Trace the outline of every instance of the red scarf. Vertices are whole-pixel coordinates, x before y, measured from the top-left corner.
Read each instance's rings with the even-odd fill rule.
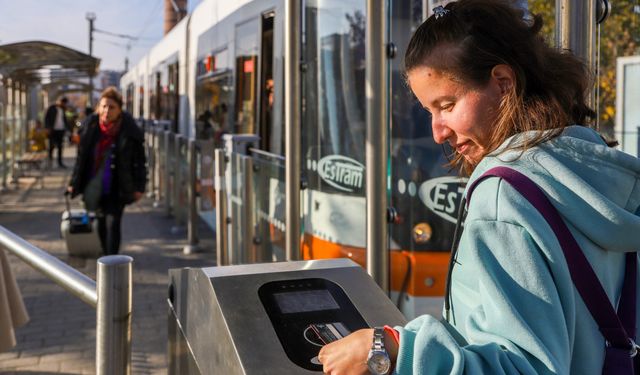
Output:
[[[99,140],[96,146],[95,154],[94,173],[96,173],[101,166],[104,160],[105,155],[111,146],[114,142],[119,132],[121,125],[120,117],[116,121],[112,122],[104,122],[99,119],[100,136]]]

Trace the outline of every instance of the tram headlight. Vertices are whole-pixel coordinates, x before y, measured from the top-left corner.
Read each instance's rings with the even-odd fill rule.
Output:
[[[427,242],[431,239],[432,235],[432,229],[430,225],[426,223],[419,223],[414,226],[413,231],[413,239],[416,244],[423,244]]]

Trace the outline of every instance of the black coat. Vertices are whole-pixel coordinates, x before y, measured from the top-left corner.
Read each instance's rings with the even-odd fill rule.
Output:
[[[49,107],[46,112],[45,117],[45,128],[49,130],[53,130],[54,128],[57,114],[57,110],[58,106],[54,104]],[[63,111],[63,116],[62,116],[66,130],[70,131],[71,127],[69,122],[66,116]]]
[[[143,133],[136,124],[132,116],[123,111],[121,127],[116,140],[112,146],[111,159],[111,165],[113,169],[112,186],[117,188],[112,190],[114,196],[121,204],[128,204],[134,202],[134,192],[144,192],[147,180],[146,158],[145,154]],[[73,188],[73,197],[83,193],[92,176],[95,149],[100,137],[99,121],[97,114],[92,114],[85,122],[81,130],[81,138],[78,146],[76,162],[70,184]]]

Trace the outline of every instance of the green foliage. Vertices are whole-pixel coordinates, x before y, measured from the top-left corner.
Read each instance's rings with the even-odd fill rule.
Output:
[[[634,12],[634,6],[640,5],[640,0],[611,0],[612,9],[610,16],[600,27],[600,45],[599,72],[597,72],[597,83],[599,90],[598,106],[600,130],[612,136],[615,118],[616,74],[616,57],[636,55],[640,53],[640,14]],[[555,0],[529,0],[529,8],[532,13],[542,15],[545,24],[542,31],[548,41],[554,43]]]

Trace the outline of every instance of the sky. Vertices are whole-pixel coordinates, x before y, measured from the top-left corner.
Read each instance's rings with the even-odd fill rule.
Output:
[[[100,32],[94,32],[93,55],[101,59],[100,70],[124,70],[124,62],[127,54],[132,67],[156,43],[163,37],[164,0],[0,0],[0,45],[28,41],[44,41],[56,43],[86,53],[89,48],[89,23],[85,17],[88,12],[95,13],[94,29],[137,37],[138,41],[131,41],[131,50],[127,51],[128,39],[111,36]],[[188,0],[188,9],[190,13],[202,0]]]

